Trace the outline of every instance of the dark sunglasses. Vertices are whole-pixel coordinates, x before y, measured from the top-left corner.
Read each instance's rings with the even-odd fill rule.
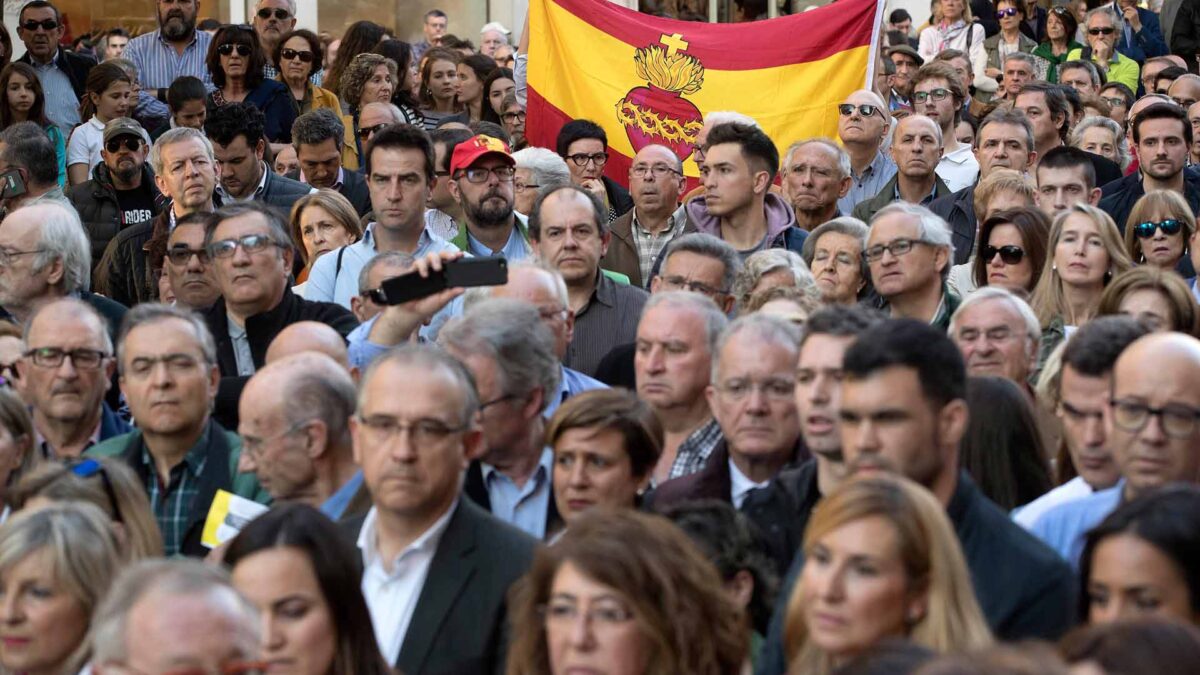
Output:
[[[52,31],[59,27],[59,23],[53,19],[46,19],[39,22],[39,21],[30,20],[21,24],[22,28],[27,31],[32,32],[36,31],[39,27],[46,31]]]
[[[1181,221],[1173,219],[1166,219],[1160,222],[1143,222],[1136,225],[1133,231],[1137,237],[1143,239],[1148,239],[1154,236],[1156,230],[1160,228],[1165,236],[1172,236],[1178,234],[1181,230],[1183,226]]]
[[[106,150],[110,153],[118,153],[122,147],[132,152],[140,150],[142,143],[142,139],[134,136],[123,136],[108,140],[105,144]]]
[[[363,127],[358,130],[358,135],[360,139],[364,141],[369,139],[373,135],[389,125],[390,124],[385,123],[367,127]]]
[[[995,15],[998,20],[1001,19],[1014,16],[1018,14],[1019,10],[1015,8],[1009,8],[1005,9],[996,11]]]
[[[281,21],[289,19],[291,15],[286,9],[278,8],[273,10],[269,8],[262,8],[257,12],[257,16],[262,19],[269,19],[274,13],[274,18]]]
[[[1025,254],[1024,250],[1018,246],[1012,245],[1006,245],[999,247],[988,245],[983,248],[983,257],[985,262],[990,262],[998,254],[1003,262],[1008,265],[1014,265],[1018,264],[1022,261]]]
[[[230,56],[236,49],[238,56],[247,57],[252,53],[252,47],[246,44],[242,44],[224,43],[226,44],[219,45],[217,49],[218,53],[223,56]]]
[[[843,116],[851,116],[856,109],[864,117],[869,117],[874,115],[879,112],[879,108],[870,104],[853,105],[855,104],[838,104],[838,112]]]
[[[1089,35],[1109,35],[1115,32],[1115,29],[1112,27],[1103,27],[1099,28],[1091,28],[1087,31]]]
[[[312,63],[314,56],[311,51],[299,51],[287,48],[281,50],[280,57],[285,60],[291,60],[298,59],[303,63]]]
[[[95,459],[88,458],[80,460],[69,465],[70,472],[81,478],[88,478],[99,475],[112,510],[114,520],[119,523],[123,523],[123,516],[114,489],[107,471],[101,463]]]

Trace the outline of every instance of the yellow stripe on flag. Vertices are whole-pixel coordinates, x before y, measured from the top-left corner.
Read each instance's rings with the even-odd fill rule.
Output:
[[[628,156],[636,154],[623,126],[617,116],[617,106],[632,88],[647,85],[637,76],[634,57],[637,46],[630,45],[595,28],[553,2],[531,3],[531,34],[529,63],[555,63],[553,68],[529,68],[529,86],[571,118],[588,118],[605,128],[611,149]],[[702,89],[685,97],[703,113],[720,110],[734,110],[754,118],[783,152],[793,141],[818,136],[836,138],[838,116],[836,105],[865,82],[869,55],[868,45],[839,52],[819,61],[753,70],[725,71],[705,67]],[[685,174],[698,177],[699,172],[691,158],[685,164]]]

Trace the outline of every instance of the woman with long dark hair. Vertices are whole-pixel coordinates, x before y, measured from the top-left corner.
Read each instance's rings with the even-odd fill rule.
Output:
[[[291,129],[297,113],[290,89],[281,81],[264,79],[263,68],[268,59],[252,29],[243,25],[225,25],[214,36],[206,58],[206,63],[216,89],[210,93],[207,102],[210,110],[232,102],[245,102],[255,105],[264,115],[264,134],[268,141],[276,146],[291,143]]]
[[[380,653],[366,602],[361,591],[358,552],[345,541],[337,526],[312,506],[292,502],[275,508],[249,523],[230,544],[224,559],[231,571],[234,586],[256,604],[269,619],[270,629],[263,637],[263,661],[288,661],[297,675],[393,675]]]

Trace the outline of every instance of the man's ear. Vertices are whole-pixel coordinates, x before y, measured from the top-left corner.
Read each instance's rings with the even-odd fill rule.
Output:
[[[259,161],[263,160],[265,152],[266,143],[265,139],[260,138],[256,144],[254,151],[256,157]]]

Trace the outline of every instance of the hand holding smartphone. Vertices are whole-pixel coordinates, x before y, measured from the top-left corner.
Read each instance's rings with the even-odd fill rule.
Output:
[[[370,291],[369,296],[374,302],[384,305],[397,305],[421,299],[451,288],[463,288],[502,285],[506,284],[508,279],[507,260],[502,257],[488,258],[461,258],[443,263],[441,271],[431,271],[427,277],[422,277],[415,271],[383,281],[379,288]]]

